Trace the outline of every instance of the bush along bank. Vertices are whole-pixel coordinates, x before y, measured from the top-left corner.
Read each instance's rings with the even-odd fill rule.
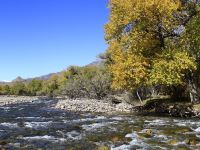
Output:
[[[136,112],[143,115],[147,115],[166,116],[177,117],[188,118],[195,117],[200,118],[200,110],[196,109],[194,104],[191,103],[175,102],[168,99],[164,100],[158,99],[154,99],[156,100],[149,100],[148,102],[141,106],[136,106],[132,109]]]

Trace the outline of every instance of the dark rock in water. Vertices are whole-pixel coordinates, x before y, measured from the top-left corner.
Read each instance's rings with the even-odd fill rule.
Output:
[[[145,129],[145,133],[150,136],[154,135],[153,134],[153,131],[151,129],[147,129],[146,131]]]
[[[5,145],[9,144],[5,141],[0,141],[0,145],[3,145],[1,146]]]
[[[197,143],[197,139],[195,138],[189,138],[191,139],[187,139],[186,142],[185,140],[186,144],[191,145],[196,145]]]
[[[153,135],[153,131],[150,129],[147,129],[143,130],[143,131],[139,133],[139,137],[143,139],[144,138],[151,138]]]

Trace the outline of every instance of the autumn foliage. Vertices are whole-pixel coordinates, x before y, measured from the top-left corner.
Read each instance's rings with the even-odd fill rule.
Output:
[[[109,22],[105,26],[105,38],[109,46],[107,53],[108,53],[108,67],[113,77],[112,88],[117,89],[132,90],[141,87],[159,85],[188,87],[190,96],[198,93],[197,91],[198,77],[200,49],[200,36],[199,32],[200,26],[200,3],[196,0],[188,1],[190,0],[110,0],[109,6],[110,14]],[[196,94],[193,98],[197,96]]]

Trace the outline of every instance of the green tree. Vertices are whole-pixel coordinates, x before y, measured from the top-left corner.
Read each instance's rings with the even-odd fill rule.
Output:
[[[82,97],[93,98],[101,99],[108,95],[110,92],[110,84],[111,86],[110,79],[110,74],[106,71],[105,67],[101,66],[88,66],[84,67],[70,67],[68,71],[66,72],[67,76],[66,77],[67,79],[65,83],[62,87],[61,89],[62,93],[70,97],[71,98],[78,98]]]
[[[58,81],[58,76],[57,75],[53,75],[46,81],[44,81],[42,87],[43,87],[42,91],[44,95],[45,94],[51,97],[52,97],[57,94],[59,86]]]
[[[27,93],[27,91],[24,83],[22,82],[20,82],[16,81],[18,82],[14,82],[12,86],[9,88],[11,88],[10,91],[11,89],[11,94],[16,95],[26,95]]]
[[[27,88],[28,94],[34,96],[39,95],[42,89],[42,82],[44,81],[40,80],[34,79],[27,84]]]
[[[4,85],[2,86],[2,90],[1,94],[4,95],[9,95],[11,92],[10,86],[8,85]]]

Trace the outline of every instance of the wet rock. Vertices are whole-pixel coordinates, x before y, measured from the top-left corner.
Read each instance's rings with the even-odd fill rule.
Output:
[[[186,127],[178,127],[174,128],[170,127],[167,127],[163,130],[161,132],[160,130],[158,134],[160,135],[173,136],[177,133],[184,133],[192,131],[190,128]]]
[[[175,145],[179,142],[176,140],[171,140],[167,142],[169,143],[167,144],[174,145]]]
[[[151,138],[153,135],[153,131],[150,129],[144,129],[146,130],[142,130],[139,134],[139,136],[141,139],[146,138]]]
[[[189,145],[196,145],[197,143],[197,139],[195,138],[188,138],[190,139],[186,139],[185,143]]]
[[[111,141],[114,143],[122,141],[126,142],[127,139],[126,139],[124,135],[118,134],[120,135],[115,135],[111,137]]]
[[[145,133],[150,136],[154,135],[153,134],[153,131],[151,129],[147,129],[146,131],[145,129]]]
[[[74,125],[73,128],[75,130],[79,130],[77,131],[82,130],[82,127],[79,125]]]
[[[15,143],[12,145],[16,148],[20,148],[20,143]]]
[[[180,150],[188,150],[188,147],[185,145],[178,145],[177,149]]]
[[[180,128],[176,129],[176,132],[181,133],[192,132],[192,130],[190,128],[186,127],[178,127]]]
[[[99,146],[98,146],[97,150],[108,150],[110,149],[106,146],[103,145]]]
[[[117,136],[114,137],[110,140],[115,143],[116,142],[121,140],[121,138]]]
[[[97,136],[89,135],[88,137],[87,135],[87,140],[93,142],[97,142],[102,139],[100,138],[102,137]]]
[[[8,144],[8,142],[6,141],[0,141],[0,145],[2,145],[3,146]]]

